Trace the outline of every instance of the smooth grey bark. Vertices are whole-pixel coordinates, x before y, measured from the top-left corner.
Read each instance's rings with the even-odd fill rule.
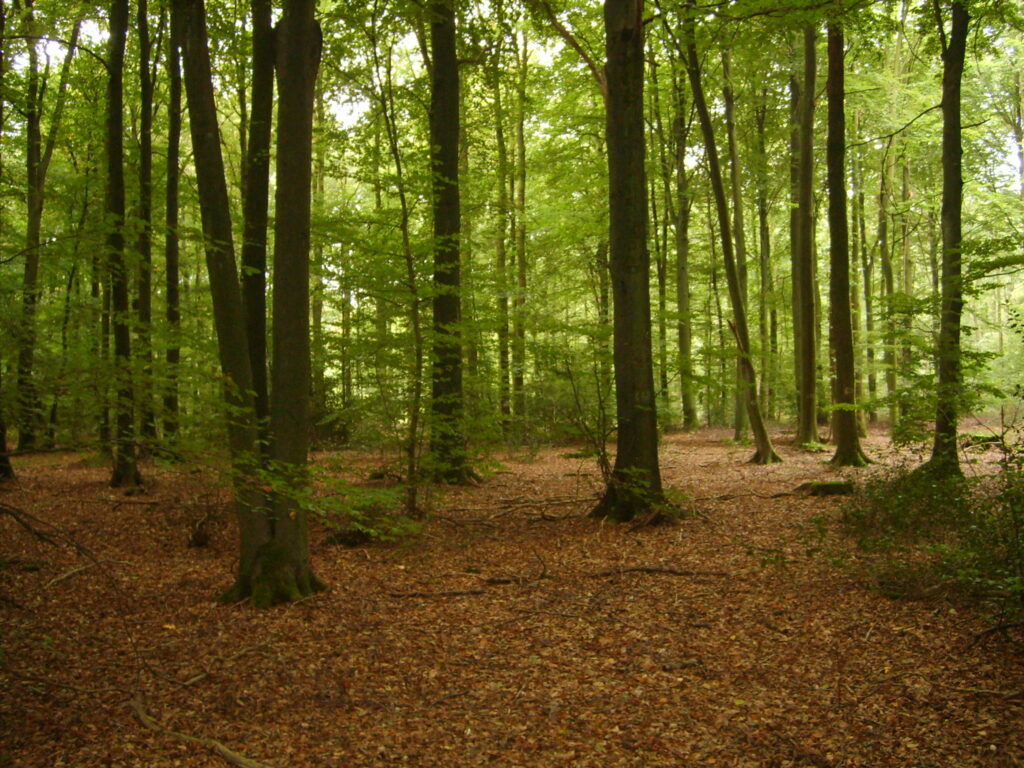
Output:
[[[165,350],[166,378],[163,384],[163,434],[166,447],[174,454],[179,427],[179,394],[178,383],[180,360],[180,258],[179,215],[180,145],[182,119],[182,89],[180,53],[181,39],[180,17],[172,13],[169,36],[167,65],[169,94],[168,105],[167,150],[165,180],[165,233],[164,248],[165,270],[164,282],[166,331],[168,342]]]

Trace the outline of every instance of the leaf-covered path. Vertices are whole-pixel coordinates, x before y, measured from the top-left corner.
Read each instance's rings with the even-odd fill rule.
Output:
[[[505,460],[479,487],[443,491],[423,534],[410,544],[327,547],[318,531],[313,560],[331,590],[301,604],[261,612],[212,602],[232,573],[234,535],[229,522],[214,528],[208,547],[187,548],[189,525],[214,503],[216,492],[191,475],[148,470],[155,482],[143,497],[117,497],[104,485],[108,473],[69,455],[43,455],[19,462],[20,480],[0,493],[0,501],[57,527],[56,546],[36,539],[8,516],[0,520],[2,655],[0,670],[0,766],[214,766],[247,761],[273,766],[734,766],[1012,766],[1024,764],[1024,669],[1019,652],[999,638],[973,643],[986,621],[950,600],[893,601],[835,563],[843,548],[830,530],[837,499],[785,494],[806,480],[835,477],[820,455],[799,453],[782,444],[784,464],[761,468],[744,463],[750,448],[725,446],[723,432],[667,437],[661,456],[667,485],[689,495],[695,513],[674,527],[635,530],[585,518],[600,483],[592,461],[562,457],[565,449]]]

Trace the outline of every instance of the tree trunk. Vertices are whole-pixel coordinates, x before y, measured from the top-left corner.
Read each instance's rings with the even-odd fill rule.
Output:
[[[522,442],[527,426],[525,379],[526,357],[526,296],[528,271],[527,267],[526,228],[526,185],[527,179],[525,129],[527,101],[526,93],[529,53],[527,37],[524,30],[519,61],[516,96],[516,166],[515,233],[516,289],[513,302],[512,383],[513,411],[517,424],[517,437]]]
[[[152,165],[153,102],[154,88],[150,61],[151,47],[147,0],[138,0],[137,19],[139,54],[139,82],[140,86],[139,119],[138,202],[136,214],[138,231],[136,250],[138,259],[137,310],[138,325],[136,354],[141,363],[137,395],[141,420],[141,436],[153,447],[157,437],[156,416],[153,404],[152,311]]]
[[[751,459],[752,463],[767,464],[782,461],[774,450],[759,407],[756,388],[756,375],[751,357],[745,304],[742,298],[740,281],[734,258],[728,207],[711,117],[704,92],[695,40],[695,22],[693,18],[693,0],[688,0],[687,19],[685,24],[687,69],[705,142],[709,174],[716,206],[723,257],[734,320],[730,325],[735,338],[744,376],[744,388],[747,411],[757,451]]]
[[[830,22],[828,26],[828,68],[827,91],[828,104],[827,179],[829,198],[828,213],[831,257],[830,284],[830,341],[835,360],[835,375],[833,389],[833,438],[837,446],[831,462],[838,466],[862,466],[867,463],[859,442],[855,393],[855,370],[850,290],[849,240],[845,171],[845,58],[843,30],[839,22]]]
[[[679,90],[673,127],[675,143],[676,209],[675,235],[676,261],[677,344],[678,350],[683,421],[683,430],[694,430],[700,425],[697,412],[692,349],[692,327],[689,264],[689,227],[691,208],[689,188],[689,177],[685,163],[690,125],[685,116],[685,98]]]
[[[180,52],[182,32],[178,15],[172,14],[167,65],[169,88],[167,151],[165,190],[165,314],[168,344],[165,353],[167,369],[163,395],[163,424],[164,440],[172,454],[175,450],[179,426],[179,405],[178,382],[180,357],[179,214],[180,143],[182,110],[182,90]]]
[[[511,423],[510,359],[509,291],[507,244],[509,213],[509,164],[505,133],[505,113],[502,102],[501,75],[503,66],[500,36],[505,33],[499,22],[499,40],[492,73],[495,135],[497,160],[497,198],[495,202],[496,227],[495,244],[495,274],[497,293],[498,325],[497,329],[498,345],[498,394],[500,418],[503,432],[507,438]],[[500,0],[496,7],[500,20],[502,6]]]
[[[173,12],[181,17],[185,92],[187,97],[207,267],[224,389],[233,476],[236,512],[239,523],[240,552],[235,583],[221,598],[227,602],[240,600],[253,594],[255,584],[265,569],[274,569],[273,555],[265,545],[271,541],[272,529],[261,490],[253,481],[258,464],[259,445],[243,306],[234,250],[227,184],[224,171],[207,38],[204,0],[174,0]],[[264,555],[271,555],[265,568]]]
[[[253,380],[256,412],[261,431],[265,431],[269,410],[266,341],[267,330],[266,293],[268,206],[274,76],[275,32],[272,26],[272,0],[251,0],[250,6],[253,28],[251,115],[244,163],[242,271],[242,295],[245,313],[247,344]]]
[[[459,68],[456,52],[455,15],[452,0],[438,0],[430,4],[431,26],[431,63],[430,153],[433,176],[434,292],[433,301],[433,353],[430,456],[432,476],[443,482],[460,483],[473,479],[475,474],[468,465],[466,439],[463,432],[463,413],[464,407],[461,334],[460,237],[460,199],[458,173],[459,143]]]
[[[310,410],[311,377],[309,268],[312,165],[312,134],[316,77],[323,40],[314,15],[316,0],[286,0],[279,25],[276,63],[279,95],[277,129],[273,319],[273,359],[270,409],[271,459],[275,473],[281,472],[280,483],[273,494],[270,541],[265,544],[259,572],[253,574],[252,603],[259,607],[299,599],[324,588],[310,566],[307,511],[302,499],[310,494],[306,467],[311,429]]]
[[[643,513],[657,519],[663,500],[658,454],[658,440],[651,340],[649,276],[650,259],[647,249],[647,199],[643,92],[644,80],[643,0],[606,0],[603,10],[608,54],[605,74],[607,85],[606,124],[609,176],[609,250],[613,300],[614,368],[616,387],[617,439],[615,464],[604,495],[591,515],[626,522]]]
[[[7,64],[7,41],[6,34],[7,26],[6,5],[5,0],[0,0],[0,135],[2,135],[5,123],[5,93],[3,87]],[[0,479],[12,479],[15,475],[7,446],[7,429],[2,404],[2,369],[4,365],[0,364]],[[0,178],[2,175],[2,147],[0,147]]]
[[[758,262],[759,268],[760,294],[758,304],[761,370],[760,403],[766,418],[771,419],[774,411],[774,382],[773,370],[775,362],[773,342],[777,342],[773,334],[776,321],[776,312],[774,296],[774,283],[771,260],[771,244],[769,220],[767,153],[766,144],[766,131],[768,90],[762,89],[762,103],[754,110],[757,130],[757,201],[759,248]]]
[[[819,438],[817,427],[817,319],[815,311],[813,197],[814,170],[813,161],[813,136],[816,81],[816,31],[813,26],[807,26],[803,34],[803,58],[804,78],[798,110],[799,150],[798,188],[796,265],[797,297],[793,312],[799,317],[799,389],[797,443],[802,446],[817,443]]]
[[[932,471],[948,476],[961,474],[957,443],[959,401],[961,396],[960,343],[963,302],[962,257],[962,187],[961,84],[963,75],[969,16],[963,3],[955,0],[951,6],[952,23],[947,45],[943,32],[942,114],[943,118],[942,147],[943,191],[941,218],[942,248],[941,273],[941,316],[938,346],[938,378],[935,432],[931,456],[927,463]]]
[[[724,113],[729,161],[730,184],[733,218],[733,237],[735,245],[735,255],[740,299],[746,312],[748,297],[747,254],[743,210],[742,185],[738,151],[735,133],[735,109],[731,77],[730,55],[728,49],[723,49],[722,53]],[[746,386],[742,361],[737,360],[735,381],[736,385],[734,401],[734,440],[739,441],[746,439],[748,424],[745,409],[746,395],[744,391]]]
[[[106,161],[107,165],[106,210],[109,230],[106,241],[109,263],[116,380],[117,384],[113,473],[109,484],[113,487],[133,487],[142,481],[136,465],[131,360],[129,282],[125,254],[125,197],[123,131],[123,74],[129,10],[128,0],[112,0],[110,8],[110,36],[108,42],[108,74],[106,128]]]

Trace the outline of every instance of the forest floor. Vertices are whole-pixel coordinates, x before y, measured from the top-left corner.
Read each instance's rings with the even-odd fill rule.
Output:
[[[221,520],[206,547],[186,547],[191,524],[227,497],[205,474],[148,466],[146,493],[125,498],[106,487],[108,472],[79,453],[19,457],[19,479],[0,490],[0,502],[33,515],[56,544],[41,541],[6,516],[0,525],[0,766],[40,767],[269,765],[275,768],[335,766],[639,766],[917,766],[1024,766],[1024,658],[1018,645],[984,631],[992,620],[949,595],[897,601],[883,596],[854,548],[835,529],[842,497],[812,497],[792,491],[804,481],[837,477],[822,454],[798,452],[780,435],[783,464],[763,468],[746,464],[751,448],[727,445],[725,431],[667,436],[661,454],[665,485],[687,494],[689,515],[676,526],[636,529],[586,518],[601,485],[593,460],[569,458],[566,447],[507,457],[476,487],[434,490],[431,517],[418,537],[352,548],[325,545],[328,530],[314,529],[314,568],[331,589],[304,602],[263,611],[213,601],[230,582],[236,548],[232,521]],[[373,457],[341,453],[333,456],[365,470]],[[888,452],[877,435],[867,445],[876,458]]]

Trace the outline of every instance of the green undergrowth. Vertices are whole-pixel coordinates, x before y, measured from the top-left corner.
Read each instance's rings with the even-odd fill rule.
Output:
[[[1018,444],[1004,448],[997,474],[970,478],[937,476],[933,473],[896,468],[864,484],[862,491],[842,508],[840,515],[842,530],[855,541],[859,555],[853,559],[863,570],[862,574],[879,591],[892,598],[919,599],[956,594],[981,603],[1003,622],[1019,622],[1024,616],[1024,446]]]

